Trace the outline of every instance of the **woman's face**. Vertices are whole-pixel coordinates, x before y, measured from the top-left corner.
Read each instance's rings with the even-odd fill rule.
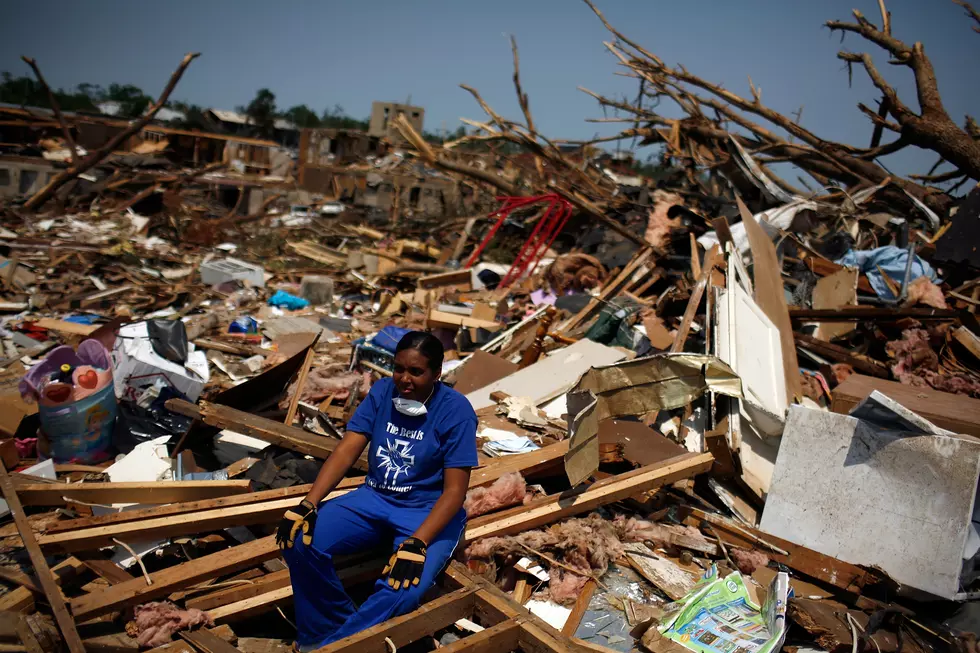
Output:
[[[424,401],[428,398],[439,376],[429,368],[429,359],[417,349],[406,349],[397,353],[394,360],[393,380],[400,397],[418,401]]]

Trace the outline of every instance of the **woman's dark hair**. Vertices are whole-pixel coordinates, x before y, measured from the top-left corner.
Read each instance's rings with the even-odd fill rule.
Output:
[[[395,351],[396,355],[403,350],[414,349],[418,351],[427,358],[431,370],[438,375],[441,372],[444,355],[444,348],[440,340],[428,332],[412,331],[403,336],[397,345]]]

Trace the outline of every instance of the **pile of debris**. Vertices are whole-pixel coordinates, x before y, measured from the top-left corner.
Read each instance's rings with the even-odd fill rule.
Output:
[[[52,106],[53,122],[28,111],[15,126],[36,140],[18,145],[17,156],[44,151],[58,166],[44,187],[0,205],[0,485],[13,523],[3,527],[0,645],[8,650],[133,651],[272,651],[289,649],[292,589],[271,529],[307,490],[374,381],[392,374],[395,344],[409,330],[430,330],[448,351],[441,375],[477,410],[480,463],[471,475],[464,546],[423,607],[324,649],[660,651],[878,650],[886,652],[976,650],[979,534],[975,513],[980,463],[980,260],[970,243],[980,211],[980,187],[961,199],[936,184],[980,179],[975,123],[956,127],[938,104],[915,115],[879,77],[869,55],[840,55],[865,68],[884,96],[870,149],[824,141],[785,116],[663,62],[606,23],[617,40],[608,49],[644,83],[635,105],[598,97],[603,105],[627,113],[634,126],[619,136],[663,143],[668,173],[658,182],[601,164],[591,143],[572,150],[539,134],[520,80],[516,42],[514,80],[526,124],[503,119],[471,88],[490,121],[467,121],[481,132],[444,145],[429,144],[404,117],[395,121],[405,143],[332,168],[329,194],[296,189],[292,175],[257,175],[227,161],[174,161],[143,132],[194,57],[189,54],[151,110],[89,153],[76,144],[78,122]],[[439,178],[468,196],[439,216],[398,205],[382,212],[341,204],[349,175]],[[884,7],[881,29],[855,11],[857,23],[829,23],[879,45],[917,73],[932,68],[921,47],[897,40]],[[912,180],[889,175],[874,159],[910,144],[934,150],[955,171]],[[371,587],[391,552],[384,548],[335,561],[355,599]],[[825,190],[796,190],[768,166],[790,160]],[[649,98],[671,99],[688,117],[670,120],[649,110]],[[368,463],[362,457],[332,497],[359,487]],[[936,78],[917,74],[920,96],[929,99]],[[799,141],[785,140],[746,114],[782,128]],[[901,135],[881,146],[885,128]]]

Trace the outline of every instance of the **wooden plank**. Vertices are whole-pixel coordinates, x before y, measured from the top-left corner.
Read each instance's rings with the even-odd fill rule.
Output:
[[[204,402],[196,405],[180,399],[171,399],[166,402],[167,409],[180,414],[202,420],[206,424],[220,428],[233,430],[294,451],[321,459],[326,459],[335,449],[340,440],[314,434],[292,426],[261,417],[223,405]],[[354,468],[367,472],[367,457],[363,454],[354,462]]]
[[[924,307],[892,308],[885,308],[870,306],[860,306],[856,307],[844,307],[837,309],[819,309],[789,308],[790,319],[796,320],[837,322],[844,321],[871,321],[884,322],[900,320],[904,318],[913,318],[919,320],[952,320],[960,317],[960,311],[951,309],[939,309]]]
[[[49,318],[43,318],[33,321],[34,325],[41,328],[67,334],[74,335],[88,336],[99,328],[99,325],[90,325]]]
[[[26,616],[23,615],[18,619],[16,628],[19,638],[27,653],[45,653],[44,649],[41,645],[31,628]]]
[[[148,585],[142,576],[111,587],[99,593],[85,595],[72,599],[70,605],[77,620],[87,619],[128,607],[167,596],[174,591],[214,577],[230,573],[278,557],[279,551],[273,536],[269,536],[195,559],[151,574],[152,585]]]
[[[85,649],[76,629],[75,624],[68,612],[63,596],[57,584],[55,576],[48,565],[35,538],[13,483],[4,466],[0,462],[0,488],[4,496],[45,594],[66,645],[71,653],[84,653]]]
[[[191,644],[197,649],[205,653],[240,653],[235,647],[207,630],[204,629],[195,631],[183,631],[179,632],[180,637]]]
[[[297,486],[297,490],[273,490],[234,499],[230,498],[188,503],[189,507],[204,508],[200,510],[182,510],[181,504],[72,521],[81,523],[78,528],[59,527],[39,536],[38,541],[43,547],[54,547],[69,552],[85,550],[112,544],[113,538],[129,541],[151,536],[172,537],[222,529],[237,525],[255,525],[276,522],[283,512],[297,503],[297,497],[307,494],[309,486]],[[562,459],[568,448],[568,441],[563,441],[528,453],[496,458],[486,465],[473,471],[470,478],[470,488],[490,484],[504,475],[515,471],[529,475],[551,466]],[[328,498],[338,496],[363,484],[363,477],[342,480],[338,487]],[[285,498],[253,503],[243,503],[249,496],[285,496]],[[210,505],[220,505],[213,509],[206,509]]]
[[[185,607],[199,609],[203,611],[208,611],[220,606],[238,602],[289,585],[290,580],[288,569],[266,575],[249,584],[236,587],[230,587],[205,595],[185,600]]]
[[[890,378],[891,374],[888,366],[870,357],[854,353],[846,348],[794,331],[793,336],[798,346],[811,350],[820,355],[835,361],[849,364],[856,370],[881,378]]]
[[[319,649],[317,653],[388,653],[389,649],[385,642],[386,638],[390,639],[398,649],[403,647],[452,624],[457,620],[471,616],[475,608],[476,599],[475,590],[463,588],[452,592],[422,605],[414,611],[402,616],[396,617]]]
[[[177,640],[151,650],[146,653],[195,653],[197,650],[185,641]],[[229,643],[234,644],[238,639],[229,625],[221,625],[213,628],[207,629],[211,634]]]
[[[567,518],[685,478],[689,478],[710,469],[713,460],[710,454],[684,454],[669,459],[659,464],[641,468],[602,480],[585,489],[578,488],[559,494],[546,497],[529,504],[478,518],[469,522],[464,538],[467,543],[483,537],[513,534]]]
[[[153,584],[148,587],[142,577],[114,586],[97,594],[91,594],[73,599],[71,603],[72,609],[78,619],[102,615],[126,607],[167,596],[175,591],[205,580],[240,570],[277,557],[280,553],[272,535],[264,538],[209,555],[151,574]],[[491,482],[510,469],[502,464],[495,473],[488,473],[476,478],[471,478],[470,487]]]
[[[594,578],[590,578],[586,583],[581,593],[577,598],[572,610],[561,630],[563,634],[570,637],[574,635],[587,611],[593,595],[597,587],[597,584]]]
[[[468,636],[438,649],[442,653],[502,653],[516,650],[519,645],[519,640],[522,629],[519,621],[515,619],[505,621]]]
[[[32,483],[17,485],[18,494],[23,496],[23,505],[36,506],[63,506],[66,502],[66,498],[82,502],[103,504],[122,503],[137,503],[160,504],[213,498],[250,492],[251,484],[249,480],[228,480],[224,481],[182,481],[95,483],[52,483],[48,484]]]
[[[102,557],[99,552],[81,552],[76,555],[85,567],[89,569],[111,584],[117,584],[131,580],[133,578],[132,574],[110,560]]]
[[[762,310],[779,330],[787,395],[789,402],[801,395],[800,376],[792,328],[781,273],[781,268],[774,245],[763,229],[755,220],[737,194],[736,200],[746,231],[753,257],[754,298]]]
[[[281,587],[211,609],[208,614],[217,622],[231,622],[238,621],[265,613],[278,606],[287,604],[292,601],[293,590],[288,581]],[[345,587],[349,587],[379,578],[389,556],[385,556],[350,565],[344,564],[344,559],[340,558],[336,561],[338,578]],[[283,570],[287,575],[289,570]]]
[[[320,337],[319,331],[314,338],[312,343],[307,350],[305,357],[298,374],[294,395],[290,401],[284,423],[288,426],[292,426],[295,419],[301,394],[306,382],[313,359],[314,355],[314,349]]]
[[[940,391],[929,388],[913,387],[896,382],[857,374],[853,374],[834,389],[831,411],[841,414],[846,414],[876,389],[903,406],[940,427],[958,434],[980,437],[980,399]]]
[[[124,511],[100,516],[79,518],[60,522],[45,530],[47,534],[57,533],[86,528],[167,516],[177,515],[206,510],[252,504],[284,498],[306,496],[312,484],[305,484],[286,488],[280,488],[221,498],[182,502],[136,510]],[[362,485],[363,477],[341,479],[338,489]]]
[[[721,257],[721,250],[716,244],[706,255],[703,268],[692,291],[684,314],[675,336],[671,349],[671,353],[682,352],[687,339],[690,328],[699,306],[711,274]]]
[[[0,569],[0,580],[26,588],[31,591],[37,593],[43,593],[41,587],[37,584],[35,579],[20,571],[3,565]]]

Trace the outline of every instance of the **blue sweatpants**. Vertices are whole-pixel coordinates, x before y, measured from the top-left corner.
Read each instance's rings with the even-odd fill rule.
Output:
[[[422,596],[433,584],[452,556],[465,528],[466,516],[462,509],[427,547],[427,554],[419,585],[397,591],[390,588],[384,578],[377,580],[373,594],[358,608],[347,595],[334,569],[333,557],[360,552],[393,540],[393,550],[416,531],[430,512],[431,507],[405,507],[396,498],[387,498],[365,485],[358,489],[319,505],[314,535],[310,545],[304,545],[301,537],[297,537],[293,548],[284,550],[283,555],[290,571],[298,633],[297,644],[302,647],[323,646],[415,609],[419,606]]]

